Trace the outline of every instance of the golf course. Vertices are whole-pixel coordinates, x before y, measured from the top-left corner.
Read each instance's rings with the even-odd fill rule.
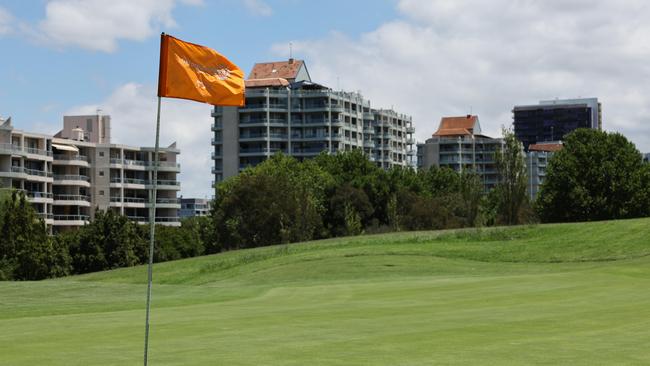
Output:
[[[149,363],[153,365],[599,365],[650,365],[650,219],[631,220],[442,231],[408,232],[358,236],[235,251],[154,265]],[[0,282],[0,365],[142,365],[147,269],[141,266],[37,282]]]

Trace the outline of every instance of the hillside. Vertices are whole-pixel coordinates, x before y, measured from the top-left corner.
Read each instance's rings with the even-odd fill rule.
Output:
[[[245,250],[155,265],[151,363],[170,365],[377,365],[484,364],[648,364],[650,355],[646,348],[650,337],[650,219],[437,232],[411,232],[337,239]],[[0,365],[120,365],[141,363],[144,314],[146,266],[38,282],[0,283]]]

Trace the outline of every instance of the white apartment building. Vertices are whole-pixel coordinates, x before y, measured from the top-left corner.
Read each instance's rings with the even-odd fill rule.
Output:
[[[135,147],[110,143],[110,116],[99,115],[65,116],[63,129],[53,136],[23,132],[14,128],[10,119],[0,121],[0,188],[23,190],[39,214],[54,231],[82,226],[93,219],[95,210],[111,210],[140,223],[149,223],[149,195],[153,187],[154,148],[148,147]],[[165,225],[180,226],[177,212],[181,204],[176,196],[181,187],[177,177],[181,170],[176,158],[180,152],[174,144],[160,149],[159,162],[156,213],[156,222]]]
[[[337,91],[312,82],[304,61],[291,59],[283,62],[257,63],[246,81],[246,107],[215,107],[212,115],[215,121],[212,126],[214,151],[212,157],[214,161],[213,173],[217,183],[240,172],[247,167],[256,165],[278,152],[290,155],[300,160],[313,157],[322,152],[333,153],[355,149],[362,149],[372,162],[386,169],[396,165],[406,166],[414,164],[413,136],[414,130],[411,117],[388,109],[372,109],[370,103],[360,93]]]

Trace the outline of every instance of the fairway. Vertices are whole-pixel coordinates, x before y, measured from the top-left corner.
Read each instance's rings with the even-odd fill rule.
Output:
[[[150,365],[555,365],[650,365],[650,219],[633,220],[435,232],[415,232],[353,237],[248,250],[158,264],[154,268]],[[147,267],[139,267],[38,282],[0,282],[0,365],[142,365]]]

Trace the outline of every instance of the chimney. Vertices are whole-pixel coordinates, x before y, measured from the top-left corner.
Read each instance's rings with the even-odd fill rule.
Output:
[[[289,58],[288,62],[289,64],[293,64],[294,62],[294,58]]]
[[[468,118],[466,119],[471,119],[472,116],[469,114],[468,113],[466,117]]]

